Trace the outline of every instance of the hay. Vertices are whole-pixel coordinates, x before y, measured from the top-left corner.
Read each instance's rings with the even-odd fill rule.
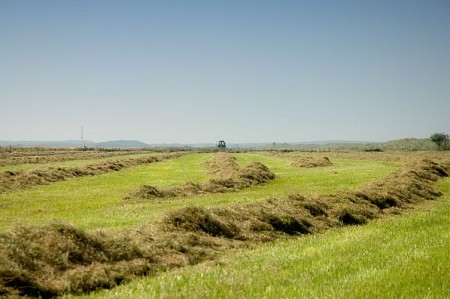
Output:
[[[237,162],[236,158],[227,153],[221,152],[217,152],[213,157],[213,158],[205,163],[205,166],[212,175],[216,177],[225,179],[232,177],[234,173],[238,172],[240,168],[239,164]]]
[[[180,153],[173,153],[156,156],[150,156],[146,157],[107,161],[101,163],[88,165],[83,167],[65,168],[51,168],[27,170],[11,171],[0,172],[0,193],[11,190],[29,188],[38,185],[43,185],[61,181],[63,181],[78,177],[100,175],[108,172],[117,171],[134,166],[158,162],[168,159],[179,157],[184,154]]]
[[[262,184],[274,179],[276,175],[264,165],[258,162],[253,162],[243,167],[238,164],[235,157],[225,153],[219,152],[210,160],[204,164],[208,169],[216,178],[203,183],[195,183],[189,182],[185,185],[165,188],[147,185],[143,185],[130,191],[124,199],[153,199],[173,197],[182,197],[200,194],[233,192],[256,185]]]
[[[109,288],[140,275],[150,275],[169,269],[213,259],[221,252],[259,242],[265,242],[294,235],[318,233],[331,227],[350,225],[361,225],[374,218],[382,217],[385,210],[394,205],[397,212],[407,206],[425,200],[433,200],[440,194],[433,189],[433,184],[440,178],[448,175],[450,164],[441,165],[431,161],[422,161],[375,182],[355,192],[341,192],[333,195],[309,197],[294,195],[241,205],[208,208],[188,207],[171,212],[158,222],[144,226],[138,230],[115,233],[87,232],[69,225],[58,223],[40,227],[34,226],[18,226],[7,232],[0,233],[0,296],[20,295],[49,297],[70,293],[79,293],[102,288]]]
[[[125,279],[135,275],[142,275],[149,272],[149,261],[143,258],[144,254],[131,239],[123,237],[116,238],[94,233],[89,233],[66,224],[57,223],[43,227],[29,226],[17,226],[14,230],[0,235],[1,254],[0,265],[0,289],[14,288],[21,295],[49,297],[60,294],[62,290],[79,292],[101,287],[110,287]]]
[[[358,225],[367,223],[368,221],[367,217],[366,217],[363,215],[346,210],[343,210],[338,218],[341,223],[345,225]]]
[[[54,162],[60,162],[78,160],[88,160],[93,159],[108,158],[116,156],[122,156],[127,155],[149,153],[148,150],[129,149],[125,150],[109,149],[108,150],[102,149],[90,149],[87,151],[83,149],[53,148],[27,148],[15,147],[12,152],[0,152],[0,167],[7,166],[25,164],[42,164]]]
[[[299,167],[311,168],[320,167],[332,166],[333,164],[328,157],[315,157],[309,156],[307,157],[299,157],[293,158],[294,162],[293,160],[292,166]]]
[[[269,151],[267,152],[263,152],[262,154],[270,156],[274,156],[280,158],[292,161],[291,165],[295,167],[309,168],[322,167],[332,166],[334,164],[330,161],[329,157],[323,156],[317,153],[302,153],[300,156],[297,152]]]
[[[171,213],[167,219],[167,223],[179,229],[182,229],[186,231],[197,232],[195,233],[201,232],[216,237],[221,236],[229,238],[233,238],[237,236],[240,230],[236,224],[231,221],[227,221],[220,218],[223,218],[202,208],[196,207],[186,207],[188,208]]]

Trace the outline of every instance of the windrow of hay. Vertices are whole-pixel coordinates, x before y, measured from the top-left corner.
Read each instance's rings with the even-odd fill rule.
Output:
[[[292,161],[292,166],[297,167],[311,168],[320,167],[332,166],[334,164],[330,161],[329,157],[323,156],[319,153],[301,153],[300,156],[298,152],[293,152],[271,151],[263,152],[263,154],[270,156],[273,156]]]
[[[107,150],[103,149],[99,150],[91,150],[87,151],[82,149],[72,149],[60,148],[56,149],[36,148],[17,148],[11,152],[0,152],[0,166],[7,166],[25,164],[42,164],[54,162],[60,162],[76,160],[82,160],[106,158],[118,156],[137,154],[149,154],[149,151],[133,149],[121,150],[111,149]]]
[[[288,160],[295,160],[298,158],[311,157],[319,159],[325,155],[332,161],[336,159],[371,160],[372,161],[386,161],[406,163],[412,163],[415,161],[423,159],[430,159],[436,161],[445,160],[449,158],[449,152],[441,151],[430,152],[430,151],[425,152],[421,151],[407,152],[403,151],[391,152],[373,152],[351,151],[337,151],[311,152],[289,151],[272,150],[270,151],[262,151],[258,153],[269,156],[272,156]]]
[[[235,157],[227,153],[221,152],[217,152],[213,157],[213,158],[206,162],[205,166],[211,174],[212,174],[216,177],[226,179],[231,177],[239,171],[240,167]]]
[[[109,172],[122,170],[122,169],[143,164],[158,162],[168,159],[179,157],[184,153],[170,153],[161,155],[136,158],[121,159],[102,162],[103,163],[93,164],[81,167],[64,167],[27,170],[9,171],[0,172],[0,193],[10,190],[33,187],[32,186],[49,184],[54,182],[63,181],[77,177],[90,176],[102,174]]]
[[[210,208],[188,207],[171,212],[158,222],[149,224],[137,230],[118,233],[87,232],[66,224],[57,223],[41,227],[31,226],[18,226],[9,231],[0,234],[0,296],[24,295],[50,297],[69,292],[79,293],[100,288],[109,288],[140,275],[152,275],[160,271],[213,259],[223,251],[290,236],[315,233],[336,226],[365,224],[369,219],[383,216],[391,207],[401,208],[423,200],[432,200],[440,195],[433,188],[433,183],[442,177],[448,176],[450,163],[440,164],[430,161],[422,161],[412,166],[403,169],[355,192],[344,192],[327,196],[306,197],[295,195],[242,205]]]
[[[266,166],[258,162],[254,162],[242,167],[237,163],[236,158],[226,153],[219,153],[214,155],[212,159],[205,164],[208,169],[216,178],[203,183],[194,183],[190,182],[181,186],[177,186],[166,188],[158,187],[147,185],[143,185],[131,191],[125,199],[148,199],[187,196],[198,194],[215,193],[222,193],[240,190],[256,185],[265,183],[275,178],[275,174],[269,170]]]
[[[322,167],[329,166],[333,165],[333,164],[328,157],[297,157],[299,158],[295,158],[292,164],[293,166],[298,167],[312,168],[317,167]]]

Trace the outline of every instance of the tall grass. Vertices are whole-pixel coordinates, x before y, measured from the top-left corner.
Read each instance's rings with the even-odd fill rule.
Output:
[[[111,290],[92,293],[82,298],[333,298],[450,298],[450,263],[449,259],[450,245],[450,178],[438,183],[439,189],[445,194],[438,201],[424,203],[416,210],[407,215],[393,217],[372,222],[367,225],[334,229],[320,235],[307,236],[265,244],[250,250],[236,251],[224,256],[220,262],[214,265],[206,263],[169,272],[159,276],[142,278]]]

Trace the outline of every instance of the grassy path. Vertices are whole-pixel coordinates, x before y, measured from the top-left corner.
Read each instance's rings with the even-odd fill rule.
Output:
[[[334,229],[323,234],[279,241],[226,255],[218,265],[201,264],[166,273],[159,276],[142,278],[108,291],[103,291],[84,296],[83,298],[329,298],[450,298],[450,178],[438,183],[438,187],[445,194],[438,201],[425,203],[409,214],[372,222],[367,225]]]

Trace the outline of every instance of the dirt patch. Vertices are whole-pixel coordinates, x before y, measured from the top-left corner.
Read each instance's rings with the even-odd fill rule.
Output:
[[[294,195],[241,205],[208,208],[188,207],[171,212],[158,222],[146,225],[137,230],[118,233],[87,232],[66,224],[58,223],[40,227],[34,226],[18,226],[9,231],[0,234],[0,296],[24,295],[50,297],[68,293],[80,293],[101,288],[109,288],[140,275],[151,275],[161,271],[212,259],[225,250],[244,247],[259,242],[265,242],[294,235],[318,233],[331,227],[363,224],[373,218],[381,217],[393,206],[398,213],[404,207],[426,200],[433,200],[440,195],[432,186],[440,178],[449,175],[450,163],[440,164],[426,160],[404,168],[355,192],[343,192],[326,196],[310,196]]]
[[[254,162],[242,167],[237,162],[234,156],[224,153],[218,153],[210,160],[204,164],[208,169],[216,178],[210,180],[204,183],[194,183],[190,182],[181,186],[166,188],[144,185],[132,190],[125,199],[149,199],[173,197],[188,196],[199,194],[214,193],[222,193],[240,190],[256,185],[265,183],[275,178],[275,174],[269,170],[266,166],[258,162]]]
[[[68,180],[72,178],[97,175],[120,170],[134,166],[162,161],[168,159],[179,157],[184,153],[170,153],[172,154],[167,154],[137,158],[122,159],[107,161],[101,163],[88,165],[83,167],[64,168],[60,167],[56,168],[49,168],[29,170],[9,171],[0,172],[0,193],[10,190],[28,188],[33,186],[49,184],[55,182]]]

